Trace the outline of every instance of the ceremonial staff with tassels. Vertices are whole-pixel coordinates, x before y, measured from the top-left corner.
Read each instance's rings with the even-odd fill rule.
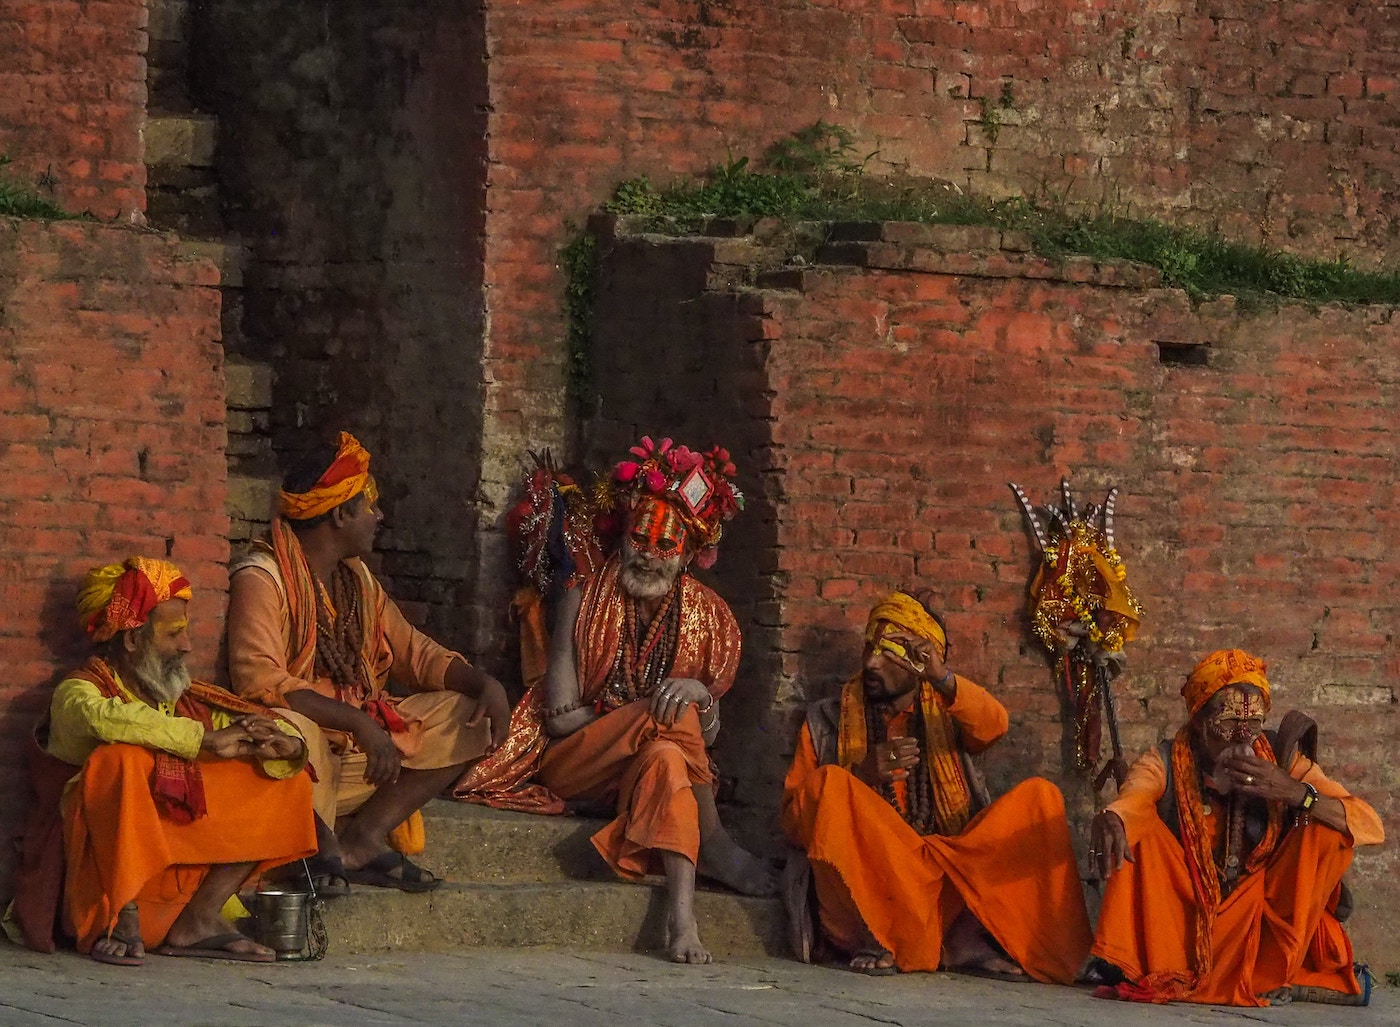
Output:
[[[1101,509],[1091,502],[1080,515],[1067,480],[1061,480],[1062,507],[1050,502],[1044,508],[1049,527],[1043,526],[1034,507],[1016,484],[1009,482],[1032,529],[1042,559],[1030,589],[1029,610],[1033,631],[1051,653],[1073,715],[1075,766],[1080,773],[1092,773],[1098,765],[1102,722],[1107,721],[1113,754],[1094,779],[1095,790],[1101,790],[1110,774],[1120,788],[1128,770],[1119,735],[1116,705],[1110,686],[1111,668],[1120,668],[1125,658],[1123,646],[1135,637],[1142,611],[1127,585],[1125,568],[1115,546],[1113,520],[1118,487],[1111,488]]]

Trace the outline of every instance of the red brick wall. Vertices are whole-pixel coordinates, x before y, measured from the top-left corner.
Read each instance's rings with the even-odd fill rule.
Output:
[[[173,559],[192,581],[193,670],[200,676],[212,675],[222,631],[226,593],[225,434],[217,272],[208,262],[181,260],[172,237],[89,224],[0,221],[0,510],[0,594],[6,613],[0,624],[0,663],[6,670],[0,689],[0,761],[10,770],[23,765],[23,738],[45,708],[57,676],[85,658],[87,647],[75,624],[74,600],[85,570],[135,553]],[[24,795],[11,788],[0,801],[0,838],[16,827]],[[11,854],[0,848],[0,888]]]
[[[142,138],[146,99],[146,9],[144,0],[0,0],[0,153],[14,162],[0,174],[32,186],[43,177],[42,191],[67,209],[106,219],[124,218],[145,211],[145,173]]]
[[[1033,564],[1027,532],[1006,482],[1014,479],[1043,501],[1067,474],[1087,499],[1120,483],[1119,544],[1147,616],[1117,689],[1127,748],[1135,753],[1176,728],[1183,714],[1178,687],[1198,657],[1219,646],[1242,646],[1268,659],[1277,710],[1300,706],[1318,718],[1326,767],[1392,820],[1399,806],[1390,759],[1400,738],[1396,699],[1400,499],[1393,425],[1400,408],[1400,319],[1391,309],[1283,308],[1244,313],[1225,302],[1193,310],[1179,293],[1145,287],[1151,274],[1076,261],[1060,266],[998,249],[995,233],[917,231],[928,245],[847,242],[826,249],[827,266],[760,277],[767,290],[705,292],[703,266],[676,287],[674,244],[649,257],[630,239],[617,245],[618,275],[609,274],[598,330],[613,363],[644,365],[654,338],[686,339],[700,374],[692,380],[605,380],[598,431],[611,435],[663,395],[669,434],[712,423],[714,396],[752,416],[730,422],[753,498],[777,523],[740,518],[731,535],[741,552],[757,538],[721,590],[744,603],[767,594],[776,608],[741,612],[747,637],[777,652],[750,653],[724,716],[731,750],[721,764],[741,778],[740,798],[760,812],[771,809],[792,740],[797,703],[826,694],[857,669],[861,630],[870,603],[887,589],[914,582],[934,588],[947,615],[954,668],[994,690],[1011,712],[1011,734],[986,760],[995,789],[1039,773],[1063,783],[1081,830],[1093,805],[1087,787],[1066,774],[1062,717],[1043,651],[1030,635],[1023,605]],[[1400,905],[1393,842],[1358,859],[1361,954],[1386,965],[1400,965],[1400,949],[1382,931]],[[1209,366],[1164,365],[1158,343],[1208,346]],[[626,315],[627,296],[674,297]],[[707,244],[731,260],[737,246],[727,241]]]
[[[504,509],[525,448],[564,444],[560,245],[619,180],[644,173],[659,183],[740,156],[755,155],[774,140],[821,118],[853,129],[874,174],[895,170],[950,179],[977,193],[1063,196],[1070,202],[1218,227],[1232,237],[1365,262],[1400,258],[1395,195],[1399,187],[1400,5],[1214,0],[1209,3],[1015,4],[951,0],[794,0],[740,4],[716,0],[633,0],[613,5],[527,2],[486,7],[491,112],[486,246],[485,435],[482,461],[483,573],[477,601],[486,625],[507,596],[504,544],[491,523]]]

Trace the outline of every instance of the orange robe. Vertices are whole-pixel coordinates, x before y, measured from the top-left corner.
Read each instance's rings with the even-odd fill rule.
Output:
[[[400,753],[403,767],[427,770],[462,764],[480,756],[490,743],[490,724],[484,719],[469,728],[467,723],[478,709],[476,701],[446,688],[446,671],[454,659],[463,659],[413,627],[360,560],[350,561],[359,589],[363,650],[360,654],[370,686],[364,695],[339,691],[331,681],[315,674],[314,603],[308,603],[294,582],[289,589],[279,565],[268,552],[256,550],[233,570],[228,614],[228,659],[232,688],[244,698],[272,709],[297,726],[306,740],[317,779],[315,788],[315,810],[329,826],[339,817],[355,812],[375,791],[363,780],[366,758],[347,733],[322,729],[307,717],[287,709],[286,695],[299,690],[310,690],[373,712],[389,732]],[[414,693],[400,699],[389,691],[391,680]],[[309,635],[305,613],[293,616],[294,609],[312,604]]]
[[[1354,845],[1378,844],[1385,838],[1380,819],[1370,806],[1327,777],[1316,763],[1299,754],[1289,768],[1293,778],[1312,784],[1321,795],[1340,799],[1345,807],[1348,831],[1344,833],[1314,822],[1290,830],[1264,867],[1243,877],[1220,905],[1211,936],[1213,967],[1187,1000],[1201,1003],[1257,1007],[1270,1004],[1259,996],[1288,985],[1316,986],[1353,995],[1361,993],[1353,968],[1353,950],[1344,929],[1332,914],[1342,876],[1351,862]],[[1121,969],[1129,982],[1162,971],[1190,971],[1196,900],[1181,844],[1157,813],[1157,803],[1165,793],[1168,775],[1160,754],[1152,749],[1134,764],[1115,801],[1107,807],[1122,818],[1134,860],[1110,875],[1105,891],[1092,954]],[[1206,820],[1215,834],[1223,829],[1223,818],[1212,815]]]
[[[696,862],[699,852],[698,812],[692,786],[713,783],[696,708],[692,706],[670,727],[662,727],[649,715],[650,699],[642,699],[607,713],[578,731],[549,745],[540,764],[538,780],[559,797],[614,803],[616,818],[592,837],[593,844],[616,873],[629,880],[660,872],[659,851],[673,851]],[[733,684],[740,652],[739,626],[725,603],[711,590],[686,574],[681,580],[681,609],[677,649],[668,677],[699,679],[717,701]],[[619,648],[623,626],[623,601],[615,557],[586,582],[575,633],[576,663],[582,701],[592,703],[600,696]]]
[[[864,945],[864,927],[893,957],[900,971],[938,970],[945,928],[967,908],[1021,967],[1037,981],[1071,983],[1087,955],[1092,940],[1060,791],[1044,778],[1026,780],[979,813],[958,836],[920,836],[878,792],[835,763],[819,765],[809,726],[804,723],[797,752],[785,782],[781,819],[785,834],[811,859],[822,929],[835,946],[852,953]],[[981,687],[959,676],[955,701],[944,708],[957,722],[969,753],[986,748],[1006,732],[1006,710]],[[906,733],[907,713],[891,722],[890,737]]]

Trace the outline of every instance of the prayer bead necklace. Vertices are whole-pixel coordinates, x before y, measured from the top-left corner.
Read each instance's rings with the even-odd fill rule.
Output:
[[[682,581],[678,578],[643,632],[639,624],[637,599],[625,594],[622,640],[601,699],[605,708],[611,710],[648,696],[668,675],[673,664],[679,637],[680,606],[679,595]]]

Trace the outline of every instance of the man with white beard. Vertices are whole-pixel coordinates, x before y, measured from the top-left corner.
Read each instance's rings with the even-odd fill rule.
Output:
[[[667,882],[667,955],[678,963],[709,963],[712,957],[700,939],[692,905],[697,872],[747,894],[770,894],[776,885],[766,865],[735,843],[721,824],[715,806],[713,775],[706,750],[719,729],[718,701],[734,682],[741,645],[737,623],[724,601],[688,573],[692,563],[705,568],[713,562],[723,523],[742,507],[742,496],[729,481],[735,470],[726,451],[716,448],[704,454],[645,438],[615,470],[607,487],[609,504],[623,517],[621,548],[597,572],[564,593],[553,628],[545,686],[545,727],[553,739],[545,753],[536,779],[563,799],[611,803],[617,816],[591,839],[618,876],[631,880],[662,872]]]
[[[248,878],[316,851],[306,744],[292,726],[214,686],[192,681],[184,662],[191,648],[187,607],[192,588],[177,568],[165,561],[134,557],[88,572],[78,597],[79,621],[95,646],[95,656],[54,688],[43,753],[35,753],[34,779],[41,796],[27,822],[13,914],[31,948],[53,951],[59,879],[63,882],[62,926],[95,961],[126,966],[141,966],[147,947],[166,955],[271,962],[276,953],[236,931],[223,915],[224,906]],[[44,794],[44,781],[58,782],[62,794]]]

